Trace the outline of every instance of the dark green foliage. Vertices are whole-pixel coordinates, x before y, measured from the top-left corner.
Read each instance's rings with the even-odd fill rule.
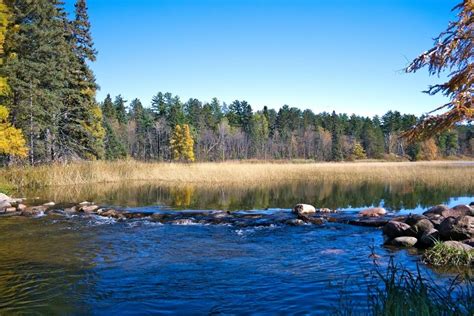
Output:
[[[11,27],[16,24],[15,30],[7,29],[7,36],[4,49],[7,57],[1,72],[8,80],[12,91],[6,103],[10,107],[15,126],[20,127],[27,135],[31,163],[44,162],[74,158],[100,158],[103,154],[103,146],[102,139],[104,135],[101,122],[101,114],[94,99],[96,87],[95,80],[85,61],[94,59],[94,53],[91,42],[82,40],[90,35],[88,27],[78,27],[88,25],[87,15],[83,9],[79,10],[81,15],[76,16],[76,23],[70,23],[67,19],[62,2],[41,0],[36,1],[16,0],[11,5],[14,20]],[[90,49],[91,54],[83,55],[84,49]]]
[[[117,119],[120,124],[126,124],[128,120],[127,118],[127,114],[126,103],[127,101],[123,99],[121,95],[120,95],[116,97],[114,101],[114,105]]]
[[[104,118],[113,119],[117,118],[117,114],[114,105],[110,96],[110,94],[108,94],[102,104],[102,111]]]

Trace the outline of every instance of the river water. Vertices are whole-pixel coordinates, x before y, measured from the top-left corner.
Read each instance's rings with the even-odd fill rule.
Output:
[[[390,257],[414,272],[420,255],[415,250],[397,250],[384,247],[382,233],[378,228],[353,226],[339,223],[293,226],[271,221],[258,221],[212,224],[189,221],[172,224],[164,224],[145,219],[118,221],[91,216],[48,216],[35,218],[15,217],[0,217],[0,314],[20,313],[55,314],[244,314],[325,314],[337,312],[340,308],[350,308],[363,312],[367,307],[367,288],[377,281],[372,279],[374,268],[383,269]],[[76,202],[92,200],[99,204],[125,207],[132,211],[163,212],[180,212],[184,210],[211,210],[222,209],[244,214],[262,214],[268,217],[291,216],[290,209],[296,202],[306,202],[321,207],[337,208],[344,214],[356,216],[357,211],[367,206],[382,205],[394,213],[422,213],[428,206],[444,203],[452,206],[474,200],[472,188],[435,188],[414,184],[398,186],[369,184],[351,185],[293,183],[262,187],[212,187],[186,186],[172,187],[149,183],[129,183],[117,185],[102,185],[68,188],[53,188],[46,191],[18,192],[29,197],[39,196],[37,201]],[[455,274],[434,270],[421,264],[422,272],[439,282],[449,282]],[[373,251],[381,257],[376,264],[370,256]]]

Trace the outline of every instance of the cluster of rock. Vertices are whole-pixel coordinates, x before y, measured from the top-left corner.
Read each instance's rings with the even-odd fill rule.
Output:
[[[404,217],[392,218],[383,228],[383,233],[387,237],[386,244],[401,247],[408,247],[427,248],[432,246],[438,241],[443,241],[448,246],[460,249],[469,250],[474,250],[474,202],[469,205],[459,205],[452,208],[443,205],[439,205],[431,208],[421,215],[411,215]]]
[[[145,218],[161,223],[182,224],[200,223],[205,224],[227,224],[242,226],[283,224],[295,226],[308,224],[322,225],[328,222],[335,222],[366,226],[383,227],[383,233],[387,238],[385,244],[402,247],[410,247],[427,248],[433,246],[436,241],[444,241],[447,245],[461,249],[470,250],[474,249],[474,201],[470,206],[461,205],[451,208],[443,205],[439,205],[431,208],[422,215],[412,215],[395,217],[384,209],[379,207],[366,209],[359,212],[358,217],[351,216],[337,211],[326,208],[318,209],[311,205],[305,204],[296,204],[291,213],[280,211],[270,215],[264,212],[250,211],[231,212],[214,210],[206,211],[182,211],[138,212],[102,207],[87,201],[68,207],[58,208],[53,201],[41,205],[27,206],[24,199],[11,198],[4,194],[0,193],[0,216],[70,215],[74,214],[93,215],[121,220]]]

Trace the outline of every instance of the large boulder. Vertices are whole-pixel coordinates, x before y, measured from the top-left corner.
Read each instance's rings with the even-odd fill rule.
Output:
[[[445,205],[437,205],[432,207],[423,213],[423,215],[427,215],[431,214],[442,215],[443,212],[449,210],[449,207]]]
[[[7,201],[5,202],[9,202],[13,199],[7,195],[3,193],[0,193],[0,202]]]
[[[384,208],[378,207],[374,207],[376,208],[370,208],[363,210],[359,212],[359,216],[366,217],[377,217],[385,215],[387,212]]]
[[[404,236],[402,237],[398,237],[392,240],[390,243],[395,246],[402,247],[412,247],[418,242],[417,238],[413,237]]]
[[[435,242],[439,240],[439,234],[438,230],[437,230],[433,228],[433,229],[424,232],[419,240],[420,246],[423,247],[429,247],[434,246]]]
[[[446,241],[442,243],[445,245],[445,246],[459,250],[469,251],[474,250],[474,248],[467,244],[457,241]]]
[[[397,237],[406,236],[410,236],[412,235],[411,230],[411,226],[405,223],[396,221],[389,221],[383,228],[383,233],[387,236],[392,239]]]
[[[316,213],[316,210],[314,206],[307,204],[298,204],[294,207],[293,211],[294,213],[299,214],[309,214]]]
[[[422,218],[422,219],[417,220],[414,224],[410,225],[413,232],[413,235],[419,238],[426,232],[430,231],[430,230],[434,229],[434,225],[433,224],[430,220],[426,218]]]
[[[474,213],[470,206],[464,205],[458,205],[450,209],[444,211],[440,214],[445,218],[450,217],[469,216],[474,216]]]
[[[443,239],[448,240],[462,240],[469,239],[474,237],[474,217],[470,216],[461,216],[457,218],[450,217],[446,218],[440,225],[439,229],[440,235]]]
[[[445,217],[442,216],[442,215],[431,213],[425,215],[432,223],[436,229],[438,229],[440,224],[444,221]]]
[[[12,204],[9,202],[5,200],[1,201],[0,202],[0,212],[3,211],[8,208],[12,207]]]

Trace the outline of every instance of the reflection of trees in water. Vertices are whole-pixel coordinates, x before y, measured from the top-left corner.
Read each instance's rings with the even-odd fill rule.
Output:
[[[383,202],[386,207],[394,210],[414,208],[418,206],[426,207],[446,202],[451,197],[472,195],[472,189],[471,185],[447,186],[438,185],[434,186],[418,183],[409,182],[405,183],[384,183],[362,182],[353,183],[343,182],[322,181],[307,183],[299,182],[277,183],[270,185],[228,186],[202,186],[194,184],[185,184],[178,186],[169,186],[152,183],[141,183],[137,182],[117,184],[109,184],[63,187],[59,190],[54,188],[49,191],[41,193],[42,197],[59,202],[78,202],[84,200],[91,200],[98,203],[122,206],[131,206],[164,205],[182,209],[229,209],[227,210],[274,208],[291,208],[294,204],[302,202],[313,204],[318,207],[341,208],[356,208],[379,204]]]

